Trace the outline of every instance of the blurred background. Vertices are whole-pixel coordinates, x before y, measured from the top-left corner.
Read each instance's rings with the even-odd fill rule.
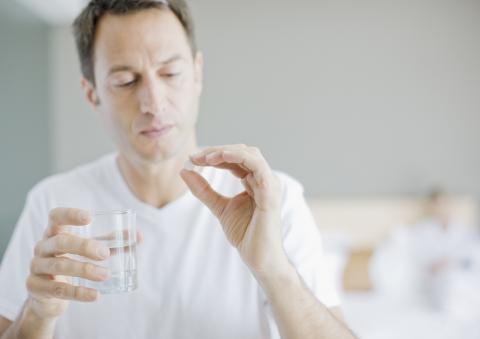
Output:
[[[199,124],[199,138],[202,145],[245,143],[259,146],[274,168],[287,172],[302,182],[313,212],[323,233],[326,252],[338,283],[348,321],[361,338],[480,338],[480,265],[478,233],[478,216],[480,191],[480,0],[357,1],[337,0],[258,1],[190,0],[196,22],[199,44],[205,56],[205,85]],[[93,160],[113,149],[99,122],[84,100],[80,85],[80,72],[69,25],[86,1],[80,0],[0,0],[0,139],[0,256],[5,250],[29,189],[42,178]]]

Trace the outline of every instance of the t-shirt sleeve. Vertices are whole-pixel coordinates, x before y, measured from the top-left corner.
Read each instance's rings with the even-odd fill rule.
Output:
[[[24,209],[17,223],[7,248],[3,257],[0,269],[0,315],[12,321],[15,320],[20,312],[27,297],[26,280],[28,276],[31,261],[35,244],[41,238],[43,230],[42,225],[47,222],[46,217],[42,211],[42,202],[38,195],[30,192],[28,196]]]
[[[284,196],[283,199],[282,218],[283,224],[283,245],[289,259],[307,286],[317,298],[321,302],[328,307],[332,307],[339,306],[340,302],[339,296],[335,286],[335,277],[331,267],[327,261],[323,250],[321,234],[304,196],[303,186],[295,180],[283,174],[279,174],[282,179]]]
[[[308,206],[304,196],[303,186],[298,182],[292,178],[282,173],[277,173],[282,182],[283,190],[282,219],[283,245],[286,253],[290,261],[294,266],[301,277],[305,284],[319,301],[327,307],[331,307],[340,306],[340,299],[335,284],[335,276],[325,257],[322,246],[322,241],[319,229]],[[269,322],[270,338],[280,338],[277,325],[275,324],[271,305],[265,300],[266,312]]]

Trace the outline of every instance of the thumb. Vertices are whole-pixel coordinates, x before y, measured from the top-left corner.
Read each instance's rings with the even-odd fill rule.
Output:
[[[193,194],[195,196],[211,210],[214,215],[219,219],[224,209],[227,204],[228,198],[214,191],[206,179],[196,172],[191,170],[181,169],[180,175],[189,188]]]

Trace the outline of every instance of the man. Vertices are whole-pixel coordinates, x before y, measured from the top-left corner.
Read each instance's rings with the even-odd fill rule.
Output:
[[[320,237],[304,200],[301,186],[288,176],[273,172],[258,149],[242,145],[230,145],[200,149],[196,145],[195,127],[202,85],[202,56],[196,48],[192,21],[185,1],[92,0],[73,24],[83,75],[82,83],[88,102],[101,117],[119,152],[70,172],[45,179],[31,191],[4,259],[0,274],[0,338],[126,338],[279,338],[354,338],[340,318],[338,300],[322,261]],[[74,254],[97,260],[108,258],[108,249],[101,243],[92,239],[83,239],[68,232],[68,225],[86,226],[91,219],[88,210],[130,208],[136,210],[143,240],[138,249],[139,288],[131,293],[99,296],[96,290],[72,285],[70,277],[77,276],[96,281],[108,279],[111,273],[98,266],[73,260],[64,254]],[[181,169],[189,159],[193,166]]]

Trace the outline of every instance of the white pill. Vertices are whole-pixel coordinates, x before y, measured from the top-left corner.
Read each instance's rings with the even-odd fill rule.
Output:
[[[192,162],[189,160],[187,160],[184,165],[184,168],[187,170],[193,171],[194,170],[194,166]]]

